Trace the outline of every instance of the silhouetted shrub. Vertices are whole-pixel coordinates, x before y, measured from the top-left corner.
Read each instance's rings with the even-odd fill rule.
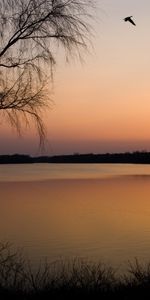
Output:
[[[101,263],[97,264],[83,261],[78,259],[68,262],[60,261],[56,263],[48,264],[47,262],[40,264],[36,270],[32,268],[30,264],[24,259],[22,253],[19,251],[14,251],[9,243],[0,243],[0,299],[4,300],[7,299],[25,300],[36,299],[61,299],[59,300],[68,299],[74,300],[80,297],[87,299],[118,299],[126,300],[131,299],[150,299],[150,264],[144,265],[140,264],[136,258],[133,262],[128,262],[128,272],[119,276],[113,268]]]

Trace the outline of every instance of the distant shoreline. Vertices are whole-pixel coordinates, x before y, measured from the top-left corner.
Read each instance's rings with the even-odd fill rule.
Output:
[[[70,164],[88,164],[98,163],[104,164],[102,163],[121,164],[150,164],[150,152],[142,151],[143,152],[137,151],[134,152],[116,153],[92,154],[94,153],[80,154],[61,155],[49,156],[42,156],[34,157],[29,155],[23,154],[4,155],[0,155],[0,164],[22,164],[43,163],[49,163]]]

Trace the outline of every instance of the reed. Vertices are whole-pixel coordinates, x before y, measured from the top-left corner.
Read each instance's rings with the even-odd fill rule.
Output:
[[[60,261],[56,263],[48,264],[46,261],[40,264],[37,270],[32,268],[30,263],[25,260],[21,251],[14,251],[9,243],[0,243],[0,299],[19,299],[23,300],[27,299],[61,299],[59,300],[68,299],[77,299],[80,297],[87,299],[121,299],[125,300],[130,299],[150,299],[150,264],[143,265],[136,259],[132,262],[127,262],[127,273],[119,276],[113,268],[102,263],[96,264],[78,259],[68,262]]]

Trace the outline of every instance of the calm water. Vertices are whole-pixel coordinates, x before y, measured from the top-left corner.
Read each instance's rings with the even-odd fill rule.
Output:
[[[66,259],[78,257],[85,258],[92,261],[104,261],[116,266],[124,265],[128,260],[136,257],[145,262],[150,260],[150,166],[146,165],[120,165],[104,164],[82,165],[34,164],[32,165],[0,165],[0,239],[3,241],[10,241],[17,247],[23,248],[25,255],[35,263],[46,257],[50,261],[54,261],[61,258]]]

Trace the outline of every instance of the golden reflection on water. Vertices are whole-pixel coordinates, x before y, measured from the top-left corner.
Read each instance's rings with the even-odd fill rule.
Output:
[[[8,240],[18,247],[24,247],[25,251],[31,259],[38,260],[47,256],[51,262],[58,258],[63,258],[82,257],[95,261],[100,260],[112,263],[118,265],[136,257],[146,260],[150,260],[150,176],[124,176],[112,178],[84,180],[54,180],[27,182],[0,182],[0,234],[1,240]]]

